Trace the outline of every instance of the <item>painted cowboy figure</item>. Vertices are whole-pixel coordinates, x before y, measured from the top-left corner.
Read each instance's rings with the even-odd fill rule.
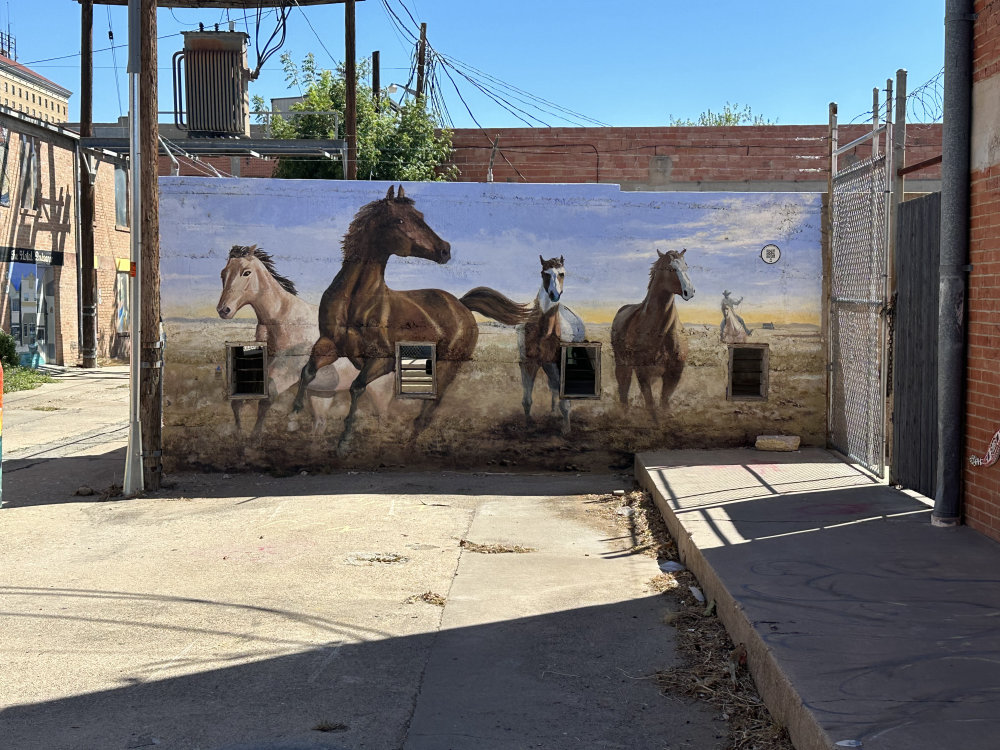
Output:
[[[744,343],[747,337],[752,334],[752,330],[747,327],[745,322],[735,309],[743,300],[743,296],[738,300],[731,299],[729,290],[724,290],[721,308],[723,318],[720,324],[720,338],[725,343]]]

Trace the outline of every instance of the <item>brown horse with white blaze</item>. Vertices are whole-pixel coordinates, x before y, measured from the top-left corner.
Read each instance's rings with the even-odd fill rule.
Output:
[[[472,290],[460,299],[440,289],[397,291],[386,286],[384,275],[389,256],[416,257],[443,264],[451,259],[451,246],[433,231],[400,186],[397,194],[391,186],[385,198],[368,203],[358,211],[343,240],[343,265],[322,297],[318,317],[320,335],[301,374],[294,409],[301,410],[306,389],[320,369],[345,356],[360,370],[351,387],[351,405],[337,449],[339,455],[346,454],[353,436],[358,399],[372,381],[395,370],[397,342],[435,343],[437,398],[425,400],[414,423],[414,438],[426,425],[462,363],[470,359],[478,338],[478,327],[472,310],[511,326],[526,320],[527,308],[484,286]]]
[[[612,324],[611,339],[615,360],[615,372],[621,405],[627,406],[633,371],[636,376],[647,410],[656,418],[655,406],[652,393],[652,381],[657,377],[662,378],[660,408],[666,408],[683,372],[688,350],[686,338],[674,302],[677,295],[688,301],[694,296],[695,290],[689,278],[684,248],[681,252],[669,251],[665,254],[657,250],[658,256],[651,269],[647,295],[641,302],[623,306],[616,314]]]

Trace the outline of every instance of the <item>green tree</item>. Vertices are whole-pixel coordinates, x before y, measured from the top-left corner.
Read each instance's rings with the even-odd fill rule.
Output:
[[[376,110],[370,86],[363,83],[369,67],[363,62],[358,68],[357,101],[357,174],[359,179],[382,180],[423,181],[454,179],[459,171],[454,165],[444,166],[453,151],[451,130],[442,129],[438,131],[422,100],[414,100],[395,108],[384,99],[380,110]],[[275,115],[271,122],[272,136],[276,138],[306,138],[331,139],[344,137],[343,113],[346,100],[346,79],[343,65],[335,72],[318,68],[313,53],[308,54],[299,67],[286,52],[281,58],[290,88],[297,88],[302,92],[303,100],[291,107],[293,113],[286,119]],[[343,168],[341,160],[291,156],[280,158],[273,176],[283,178],[343,179]],[[254,96],[254,110],[262,121],[265,104],[262,98]],[[341,112],[339,125],[335,114],[307,114],[311,112]]]
[[[669,126],[728,126],[751,125],[772,125],[777,124],[777,120],[770,120],[761,115],[755,115],[749,105],[742,106],[738,104],[727,102],[719,112],[708,109],[698,115],[697,120],[676,118],[671,115],[669,121]]]

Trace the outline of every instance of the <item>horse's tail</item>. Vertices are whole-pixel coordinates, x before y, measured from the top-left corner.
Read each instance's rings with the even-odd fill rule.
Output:
[[[502,294],[487,287],[478,287],[471,290],[459,300],[468,309],[507,325],[515,325],[526,322],[531,314],[531,308],[527,305],[514,302]]]

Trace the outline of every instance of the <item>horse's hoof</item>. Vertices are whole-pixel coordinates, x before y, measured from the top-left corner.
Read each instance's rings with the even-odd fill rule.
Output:
[[[336,453],[337,457],[342,459],[347,457],[351,451],[351,447],[352,439],[342,437],[338,442],[336,449]]]

